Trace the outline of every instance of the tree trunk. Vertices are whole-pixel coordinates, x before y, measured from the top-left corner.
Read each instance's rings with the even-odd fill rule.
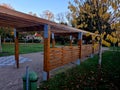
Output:
[[[100,40],[99,45],[100,43],[99,48],[99,55],[98,68],[98,81],[100,81],[101,77],[101,69],[102,57],[102,38],[100,36]]]
[[[98,63],[101,69],[102,56],[102,39],[100,39],[99,45],[100,43],[99,48],[99,63]]]

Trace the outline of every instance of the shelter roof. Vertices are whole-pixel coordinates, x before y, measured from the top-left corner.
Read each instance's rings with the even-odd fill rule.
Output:
[[[44,29],[44,25],[47,24],[51,27],[50,28],[51,32],[58,33],[73,33],[80,32],[93,34],[95,34],[84,30],[74,28],[69,26],[63,25],[53,22],[47,20],[34,16],[27,14],[21,12],[6,8],[2,6],[0,6],[0,26],[5,27],[11,27],[15,28],[19,31],[39,31]]]

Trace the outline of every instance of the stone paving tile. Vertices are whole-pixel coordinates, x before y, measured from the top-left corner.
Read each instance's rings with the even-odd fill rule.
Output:
[[[1,67],[11,65],[15,65],[15,57],[13,56],[7,56],[3,57],[0,57],[0,67],[3,66]],[[20,56],[19,59],[20,61],[18,62],[23,63],[27,61],[33,61],[31,59]]]

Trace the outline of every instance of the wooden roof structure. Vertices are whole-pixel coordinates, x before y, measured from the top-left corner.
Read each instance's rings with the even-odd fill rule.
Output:
[[[56,33],[60,35],[62,34],[60,33],[67,34],[77,34],[78,38],[78,44],[80,53],[77,54],[77,55],[79,54],[79,58],[81,58],[82,44],[82,35],[85,33],[89,33],[89,34],[98,36],[99,35],[90,32],[74,28],[69,26],[58,24],[54,22],[49,21],[41,18],[37,17],[27,14],[20,12],[0,6],[0,27],[10,27],[14,28],[14,32],[15,46],[15,55],[16,65],[18,69],[19,67],[19,47],[18,32],[23,32],[27,31],[25,32],[34,31],[44,31],[44,63],[43,67],[44,65],[44,70],[47,71],[48,71],[47,66],[48,65],[47,61],[48,63],[50,56],[50,38],[51,40],[50,35],[52,31],[52,45],[54,48],[55,44],[54,33],[56,34]],[[70,38],[70,46],[71,44],[70,48],[72,45],[72,41]],[[50,72],[46,72],[48,73]]]
[[[6,8],[7,7],[0,6],[0,26],[5,27],[11,27],[16,28],[16,30],[20,32],[23,31],[39,31],[44,29],[44,25],[46,24],[50,26],[50,31],[54,33],[74,33],[78,32],[89,33],[93,35],[95,33],[93,33],[86,31],[78,29],[68,26],[63,25],[53,22],[37,17],[27,14],[20,12],[10,9]]]

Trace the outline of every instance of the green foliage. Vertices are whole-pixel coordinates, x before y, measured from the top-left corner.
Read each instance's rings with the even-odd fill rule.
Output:
[[[119,30],[120,21],[119,23],[119,21],[120,17],[119,19],[120,13],[119,15],[120,5],[119,7],[120,3],[118,0],[82,0],[84,1],[80,0],[72,0],[75,2],[69,2],[69,6],[68,8],[70,9],[72,18],[72,26],[77,28],[80,29],[86,30],[95,33],[93,32],[99,31],[97,32],[101,35],[101,39],[98,40],[101,42],[105,41],[103,42],[105,43],[101,43],[107,46],[110,46],[110,43],[109,42],[105,40],[105,39],[107,35],[107,34],[111,34],[111,33],[116,31],[114,30]],[[112,40],[113,42],[110,42],[112,43],[114,42],[115,44],[117,41],[117,37],[112,37],[116,39]],[[103,36],[103,35],[105,31],[106,35]]]
[[[97,30],[102,33],[103,32],[109,33],[114,29],[112,28],[111,30],[111,23],[108,22],[112,19],[111,9],[110,8],[112,5],[113,3],[116,8],[113,8],[114,13],[113,14],[116,12],[114,11],[119,9],[116,7],[118,4],[119,3],[114,3],[115,0],[114,1],[112,0],[111,1],[107,0],[86,0],[84,1],[74,0],[74,4],[70,2],[69,4],[69,8],[72,14],[73,19],[72,21],[72,25],[77,28],[82,29],[93,32],[97,31]],[[81,3],[82,1],[82,5]]]
[[[103,54],[102,69],[102,77],[100,81],[97,80],[98,71],[97,70],[98,56],[94,56],[94,58],[91,58],[83,62],[80,66],[76,66],[75,68],[70,69],[67,71],[63,73],[58,74],[54,77],[49,80],[44,82],[40,85],[40,89],[38,90],[85,90],[83,89],[94,90],[92,89],[99,90],[104,89],[116,90],[120,89],[119,87],[120,73],[120,67],[119,62],[120,64],[119,55],[120,57],[120,52],[114,52],[115,54],[114,56],[112,52],[106,52]]]
[[[0,34],[2,38],[3,39],[7,37],[11,38],[12,37],[13,39],[13,28],[4,27],[0,27]]]

